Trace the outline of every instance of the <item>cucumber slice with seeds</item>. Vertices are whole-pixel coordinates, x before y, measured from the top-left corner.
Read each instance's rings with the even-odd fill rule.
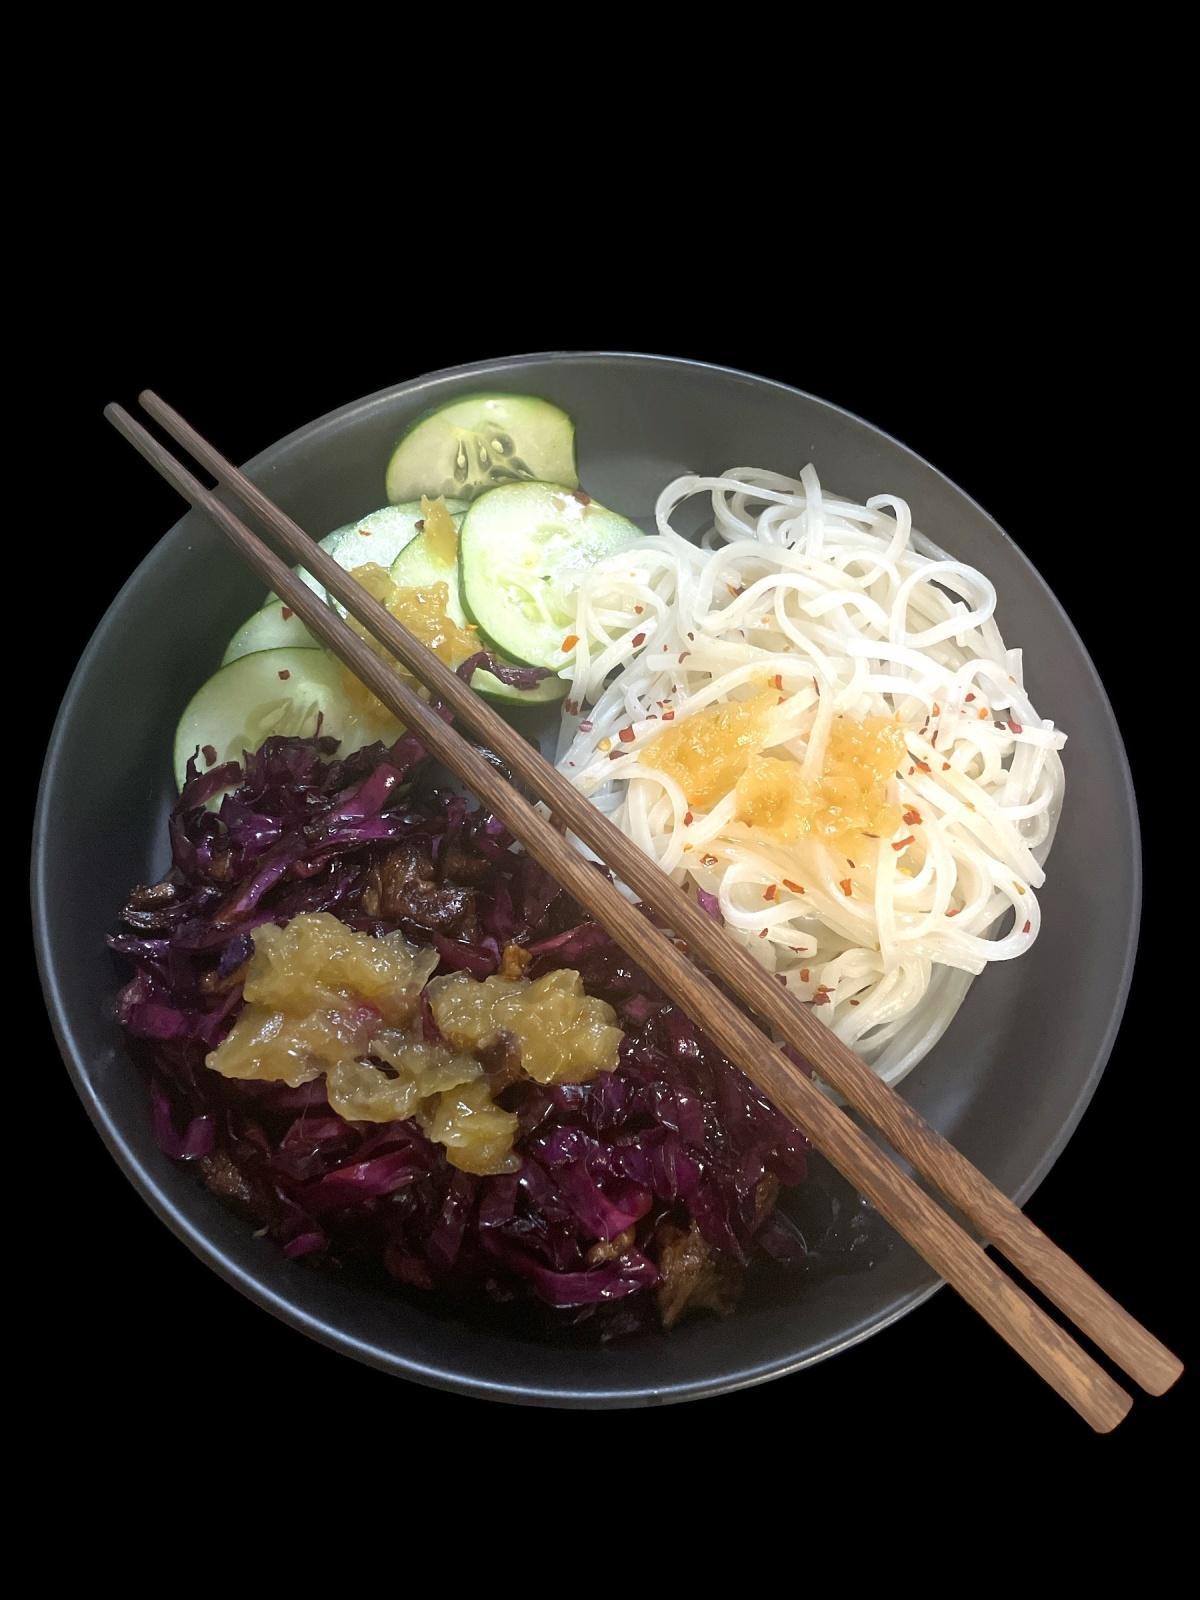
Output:
[[[400,505],[388,505],[354,522],[339,527],[319,541],[321,547],[346,571],[352,572],[358,567],[372,563],[387,569],[407,544],[417,537],[422,513],[419,499]],[[324,599],[328,600],[340,614],[345,615],[345,608],[330,596],[316,578],[303,568],[296,568],[297,575]],[[466,502],[447,500],[447,509],[454,515],[462,515]]]
[[[404,549],[392,565],[390,573],[393,582],[402,588],[417,589],[437,583],[445,584],[447,588],[446,614],[459,626],[466,626],[468,621],[461,597],[458,561],[430,547],[426,534],[422,534]],[[489,672],[480,670],[473,674],[470,687],[491,699],[510,704],[543,704],[558,701],[566,692],[568,685],[565,680],[552,676],[543,680],[533,689],[521,690],[506,685]]]
[[[500,484],[526,480],[547,480],[574,487],[578,484],[574,450],[574,425],[568,414],[549,402],[533,396],[496,393],[470,395],[444,406],[415,423],[398,443],[387,468],[387,499],[396,504],[426,495],[456,496],[468,500]]]
[[[401,726],[387,715],[375,718],[349,694],[345,671],[334,657],[320,649],[271,649],[240,657],[215,673],[193,697],[178,724],[173,751],[177,785],[183,786],[188,758],[199,748],[199,770],[221,762],[241,759],[243,752],[256,750],[271,735],[311,736],[317,731],[340,739],[340,756],[380,739],[390,743],[400,736]]]
[[[499,486],[471,504],[462,526],[458,545],[463,599],[468,613],[495,647],[513,660],[558,671],[572,659],[573,649],[562,649],[575,619],[575,593],[581,576],[599,560],[643,537],[636,525],[582,494],[548,482]]]

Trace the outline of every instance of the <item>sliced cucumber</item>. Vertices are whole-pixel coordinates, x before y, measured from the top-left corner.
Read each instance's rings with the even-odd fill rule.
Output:
[[[346,676],[339,662],[320,649],[270,649],[243,656],[220,669],[193,697],[177,727],[174,750],[176,781],[182,788],[188,759],[199,748],[199,769],[224,761],[241,759],[243,751],[254,751],[271,735],[313,735],[320,717],[321,732],[339,739],[341,756],[381,738],[389,743],[399,736],[401,726],[389,717],[372,719],[347,692]]]
[[[578,482],[574,453],[574,423],[562,409],[535,396],[483,392],[449,403],[416,422],[401,439],[389,462],[386,481],[388,499],[395,504],[425,495],[457,496],[468,500],[498,484],[524,480],[546,480],[574,487]]]
[[[461,599],[458,561],[432,548],[425,534],[421,534],[400,553],[390,569],[391,578],[400,588],[417,589],[437,583],[445,584],[447,589],[446,615],[462,628],[469,622]],[[544,679],[532,689],[520,690],[506,685],[489,672],[477,671],[471,678],[471,687],[490,698],[510,704],[542,704],[556,701],[564,695],[568,686],[566,681],[553,676]]]
[[[249,618],[237,631],[226,648],[221,665],[225,666],[246,655],[277,648],[319,648],[318,644],[299,617],[280,602],[273,601]]]
[[[322,539],[319,545],[348,573],[370,562],[387,569],[403,548],[417,536],[422,513],[419,499],[402,505],[388,505],[354,522],[339,527]],[[316,578],[303,568],[296,568],[298,576],[324,599],[328,599],[340,614],[345,615],[345,608],[330,596]],[[466,508],[463,501],[447,501],[447,510],[460,517]]]
[[[558,670],[573,658],[573,650],[562,648],[575,620],[575,593],[581,576],[602,558],[643,537],[636,525],[585,496],[553,483],[536,483],[500,486],[473,502],[464,520],[459,543],[462,595],[468,613],[500,651],[514,660]]]

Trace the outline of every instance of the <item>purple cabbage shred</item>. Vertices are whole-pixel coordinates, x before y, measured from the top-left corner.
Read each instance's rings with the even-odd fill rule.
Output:
[[[523,1294],[576,1315],[637,1296],[651,1309],[671,1267],[664,1241],[690,1229],[723,1264],[792,1259],[804,1249],[774,1211],[778,1190],[805,1178],[806,1141],[534,862],[519,851],[496,818],[422,779],[423,750],[412,738],[338,757],[333,739],[271,738],[255,753],[200,773],[194,763],[169,823],[172,867],[161,884],[133,891],[110,947],[134,972],[119,993],[116,1014],[148,1070],[152,1127],[165,1154],[201,1168],[208,1186],[269,1232],[289,1257],[334,1267],[365,1263],[412,1287],[509,1299]],[[314,910],[332,912],[356,928],[380,934],[394,929],[439,951],[439,972],[463,970],[480,979],[497,971],[506,945],[524,947],[532,978],[564,966],[580,971],[587,991],[613,1004],[626,1035],[616,1069],[583,1083],[544,1086],[522,1077],[497,1096],[519,1118],[521,1170],[509,1176],[476,1176],[455,1169],[415,1123],[348,1123],[329,1111],[321,1079],[301,1087],[225,1079],[204,1063],[236,1018],[256,927]],[[422,895],[381,902],[377,891],[384,862]],[[426,1000],[421,1013],[425,1038],[439,1037]]]

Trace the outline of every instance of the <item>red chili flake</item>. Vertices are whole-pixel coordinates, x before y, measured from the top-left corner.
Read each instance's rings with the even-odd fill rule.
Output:
[[[818,993],[829,993],[833,992],[831,986],[822,984],[818,986]]]
[[[939,704],[935,702],[932,707],[932,717],[940,717],[941,713],[941,709]]]
[[[566,653],[573,649],[579,642],[579,635],[572,633],[564,637],[560,648],[563,653]]]
[[[662,715],[662,720],[673,720],[675,716],[675,712],[672,710],[663,710]]]
[[[940,729],[939,730],[935,730],[931,738],[931,746],[936,747]]]
[[[915,770],[915,766],[910,766],[908,770],[908,775],[912,775]]]
[[[782,691],[782,678],[781,674],[775,674],[772,680],[773,685],[777,691]]]
[[[371,536],[372,530],[368,528],[358,528],[358,532],[360,536],[367,537]],[[416,525],[418,529],[423,525],[419,523]]]
[[[707,853],[701,857],[701,863],[709,866],[717,864],[719,858],[715,854]]]
[[[594,723],[589,719],[584,719],[579,726],[579,731],[584,732],[588,732],[593,731]]]
[[[922,821],[920,813],[914,808],[911,808],[903,814],[902,819],[905,825],[911,826],[920,825]]]
[[[761,939],[768,937],[768,931],[765,927],[759,932],[758,937]]]
[[[1024,924],[1022,930],[1022,934],[1028,934],[1031,930],[1031,921],[1027,920]]]
[[[618,737],[622,743],[630,743],[634,742],[636,735],[632,726],[626,726],[619,730]]]
[[[292,608],[283,605],[281,612],[282,620],[286,621],[291,619],[294,614]]]
[[[644,610],[644,606],[640,605],[635,605],[634,610],[635,614],[639,615],[643,614]]]
[[[803,887],[791,880],[785,878],[782,880],[785,887],[794,892],[801,894],[805,892]]]
[[[687,637],[691,642],[695,642],[695,637],[692,632],[688,632]]]
[[[849,866],[853,869],[856,865],[854,861],[850,858],[846,858]]]
[[[968,693],[965,697],[965,702],[969,703],[975,700],[976,697],[974,693]]]
[[[280,680],[285,680],[289,679],[291,675],[289,669],[282,669],[278,671],[278,676]]]
[[[690,810],[684,813],[683,822],[684,826],[689,826],[693,823],[694,819],[693,813]]]
[[[778,886],[774,884],[769,884],[765,890],[763,896],[764,900],[771,901],[776,898],[778,890]]]
[[[806,984],[810,981],[810,969],[806,967],[800,970],[799,976],[801,981]]]
[[[830,1004],[829,998],[827,993],[818,992],[813,997],[811,1003],[815,1006]]]
[[[959,914],[959,913],[962,908],[953,908],[946,911],[945,915],[948,917],[953,917]]]
[[[903,851],[909,845],[915,842],[915,838],[912,834],[905,838],[892,844],[893,851]]]
[[[856,999],[849,999],[849,1005],[856,1007],[861,1003]]]
[[[608,759],[613,760],[620,759],[624,752],[619,750],[614,750],[609,752]]]
[[[1011,719],[1007,723],[1008,728],[1014,735],[1018,735],[1022,733],[1023,729],[1022,725]]]
[[[852,883],[851,879],[847,877],[839,881],[839,886],[842,892],[845,896],[850,897],[852,893]]]
[[[923,772],[928,773],[931,771],[930,766],[922,760],[914,758],[914,764],[915,768]]]
[[[217,754],[215,747],[210,744],[205,744],[202,748],[202,753],[204,757],[206,766],[210,767],[216,762]]]
[[[942,771],[950,770],[950,763],[943,760],[942,767]]]
[[[990,713],[986,705],[979,710],[978,715],[978,720],[989,720],[990,717]]]
[[[582,490],[577,490],[572,492],[572,498],[581,505],[586,506],[591,503],[591,496]]]
[[[633,636],[631,643],[632,647],[637,648],[645,642],[646,635],[643,631]]]
[[[685,650],[679,653],[679,663],[682,664],[683,660],[687,658],[692,652]]]

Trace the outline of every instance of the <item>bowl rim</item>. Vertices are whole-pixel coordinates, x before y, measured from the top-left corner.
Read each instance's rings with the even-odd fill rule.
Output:
[[[249,1300],[318,1343],[381,1370],[429,1386],[500,1402],[565,1408],[630,1407],[679,1402],[733,1392],[795,1373],[861,1343],[901,1319],[945,1285],[940,1279],[908,1292],[886,1314],[866,1319],[843,1336],[795,1358],[774,1358],[722,1376],[657,1387],[603,1389],[490,1381],[390,1351],[356,1336],[263,1284],[253,1270],[238,1264],[183,1214],[130,1147],[90,1081],[86,1061],[71,1032],[57,972],[50,957],[51,911],[44,874],[49,842],[48,797],[65,758],[76,698],[117,619],[129,590],[146,581],[174,524],[156,541],[110,602],[83,650],[62,697],[49,740],[38,789],[31,852],[31,902],[36,962],[51,1026],[67,1071],[90,1119],[122,1172],[163,1223],[203,1262]],[[295,446],[316,429],[345,424],[359,414],[401,397],[414,398],[448,378],[475,377],[483,380],[564,360],[582,363],[670,366],[741,379],[805,400],[868,430],[942,480],[986,521],[993,533],[1014,549],[1059,616],[1087,674],[1101,714],[1109,718],[1119,757],[1115,781],[1131,821],[1131,889],[1121,972],[1092,1064],[1065,1119],[1028,1177],[1009,1196],[1022,1206],[1044,1179],[1074,1133],[1105,1071],[1126,1009],[1138,948],[1143,890],[1142,850],[1138,809],[1128,757],[1112,705],[1089,651],[1066,611],[1033,562],[978,501],[912,448],[858,414],[790,384],[737,368],[690,358],[626,351],[552,350],[494,357],[438,369],[386,387],[304,423],[260,451],[243,468],[252,478],[265,459]]]

